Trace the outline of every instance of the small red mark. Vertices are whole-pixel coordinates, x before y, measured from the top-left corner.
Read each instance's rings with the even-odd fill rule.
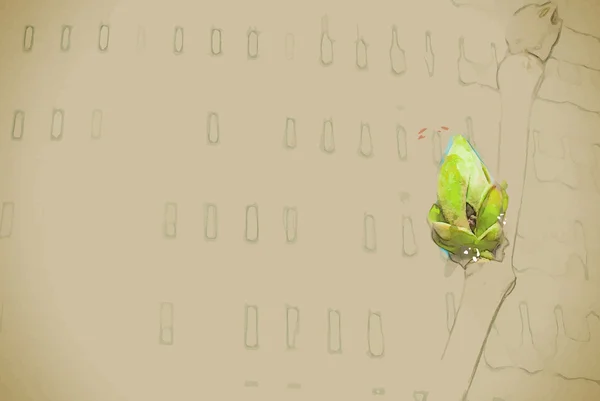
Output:
[[[422,128],[418,133],[418,139],[424,139],[426,136],[422,134],[429,128]],[[449,130],[449,127],[445,126],[441,126],[440,128],[435,130],[436,133],[440,134],[443,132],[440,130],[447,131]]]

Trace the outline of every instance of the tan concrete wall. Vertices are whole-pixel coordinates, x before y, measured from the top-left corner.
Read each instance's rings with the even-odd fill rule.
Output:
[[[370,2],[192,1],[174,0],[170,2],[3,0],[0,4],[0,236],[0,401],[85,400],[89,401],[370,399],[413,400],[415,391],[427,391],[431,363],[438,359],[448,332],[448,311],[460,301],[461,276],[458,270],[446,278],[443,259],[430,239],[424,215],[435,200],[435,162],[448,137],[417,139],[419,129],[441,125],[469,134],[492,171],[498,164],[500,105],[495,80],[497,62],[505,55],[504,23],[521,2],[427,0]],[[571,0],[557,3],[564,25],[533,109],[519,238],[514,247],[518,284],[500,312],[470,394],[470,401],[600,400],[600,250],[600,213],[600,1]],[[333,41],[333,53],[319,61],[322,34]],[[211,55],[211,29],[221,33],[221,43],[221,55]],[[169,337],[168,307],[173,307],[173,337]]]

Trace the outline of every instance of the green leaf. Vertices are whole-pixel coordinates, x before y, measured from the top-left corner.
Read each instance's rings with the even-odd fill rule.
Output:
[[[484,251],[480,253],[480,257],[490,260],[495,260],[495,257],[493,253],[489,251],[485,250]]]
[[[437,204],[434,204],[430,209],[428,216],[428,220],[429,224],[432,224],[438,222],[445,222],[444,217],[440,208]]]
[[[466,175],[462,174],[460,170],[464,165],[462,160],[457,154],[449,154],[446,158],[440,170],[438,178],[438,201],[445,219],[448,223],[463,227],[469,227],[466,212],[466,195],[468,184]]]
[[[496,186],[492,186],[488,192],[486,197],[482,204],[480,211],[477,217],[477,221],[475,231],[475,235],[479,237],[489,228],[495,223],[497,223],[499,219],[498,219],[503,210],[504,201],[502,192],[500,188]]]
[[[473,233],[468,229],[451,225],[441,222],[437,222],[432,225],[433,229],[438,235],[442,240],[447,241],[453,245],[463,246],[467,246],[474,243],[477,239]]]

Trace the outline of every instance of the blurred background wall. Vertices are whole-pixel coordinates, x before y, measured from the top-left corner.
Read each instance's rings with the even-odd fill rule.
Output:
[[[500,111],[495,75],[506,48],[504,33],[508,18],[523,1],[445,0],[359,2],[209,1],[174,0],[170,2],[64,0],[1,0],[0,15],[0,401],[230,400],[371,399],[418,400],[427,389],[430,366],[439,356],[460,297],[461,272],[445,273],[445,262],[431,241],[424,216],[435,199],[436,165],[449,137],[428,131],[424,140],[417,139],[418,130],[443,125],[469,136],[491,169],[497,167]],[[533,106],[525,191],[514,260],[519,284],[500,312],[470,394],[470,401],[600,400],[600,279],[599,238],[600,152],[600,1],[564,0],[557,3],[564,22],[561,37],[546,67],[543,84]]]

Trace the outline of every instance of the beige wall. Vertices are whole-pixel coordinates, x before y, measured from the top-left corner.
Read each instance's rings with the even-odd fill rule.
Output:
[[[430,239],[424,217],[435,198],[435,149],[443,149],[448,137],[416,139],[420,128],[446,125],[458,132],[470,132],[480,153],[493,170],[497,167],[500,111],[491,43],[499,60],[505,55],[504,22],[522,2],[473,1],[475,7],[448,0],[361,2],[212,1],[133,2],[1,0],[0,9],[0,199],[3,205],[0,229],[0,401],[77,400],[94,401],[368,399],[412,400],[414,391],[427,391],[429,366],[439,356],[447,334],[448,301],[460,302],[461,272],[444,276],[444,262]],[[600,2],[571,0],[558,3],[564,22],[562,37],[546,67],[545,80],[533,108],[526,183],[515,260],[519,283],[500,313],[472,389],[470,401],[600,400],[600,321],[592,313],[600,313],[599,213],[600,185]],[[393,26],[406,59],[406,72],[399,77],[391,73],[390,54]],[[327,36],[333,40],[333,63],[325,68],[318,60],[323,16],[327,15]],[[161,302],[174,306],[173,343],[159,336]],[[245,240],[246,207],[257,204],[259,236],[255,244]],[[205,239],[206,204],[216,205],[218,230],[216,240]],[[325,120],[332,120],[336,151],[330,155],[319,148]],[[207,144],[207,113],[218,113],[219,144]],[[177,204],[175,237],[165,234],[165,203]],[[336,311],[341,315],[341,354],[328,353],[328,314],[332,323],[331,348],[337,350]],[[211,28],[222,31],[222,55],[211,57]],[[248,59],[247,37],[252,28],[258,32],[258,58]],[[97,50],[100,24],[111,27],[107,52]],[[285,149],[287,117],[295,120],[295,149]],[[291,236],[294,221],[284,208],[297,210],[297,241],[286,244],[285,220]],[[435,71],[429,78],[426,62],[426,31],[430,32]],[[183,27],[183,54],[173,55],[174,26]],[[356,46],[367,43],[367,69],[356,68]],[[69,41],[61,52],[61,26],[72,26]],[[367,228],[365,252],[363,223],[366,215],[374,217],[375,229]],[[405,145],[398,156],[398,125],[407,133]],[[254,311],[258,313],[258,349],[246,349],[255,344]],[[248,339],[244,335],[245,305],[249,307]],[[460,37],[464,37],[464,57],[458,62]],[[299,310],[300,331],[293,327]],[[102,116],[101,130],[92,121]]]

